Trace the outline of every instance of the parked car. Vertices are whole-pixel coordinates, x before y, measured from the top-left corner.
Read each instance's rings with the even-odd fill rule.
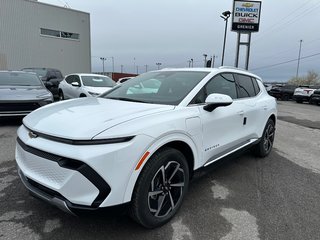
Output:
[[[205,167],[239,150],[251,147],[254,153],[260,157],[265,157],[271,152],[274,140],[277,110],[276,100],[267,93],[261,79],[255,75],[243,70],[222,67],[218,69],[205,68],[175,69],[167,69],[145,73],[95,98],[82,98],[59,103],[34,112],[23,119],[23,124],[18,130],[16,153],[16,159],[21,180],[34,195],[68,212],[75,212],[79,209],[92,210],[130,202],[130,213],[134,220],[148,228],[153,228],[168,222],[178,211],[188,190],[189,181],[195,171]],[[157,81],[157,91],[150,92],[148,87],[145,92],[140,89],[149,80]],[[138,85],[139,93],[132,92]]]
[[[309,102],[311,96],[314,92],[316,89],[320,88],[319,86],[301,86],[297,88],[296,88],[294,92],[293,99],[298,103]]]
[[[0,117],[15,116],[23,116],[40,107],[48,104],[53,102],[53,97],[51,93],[47,90],[39,78],[34,74],[25,72],[15,71],[0,71]]]
[[[103,75],[92,74],[80,73],[75,74],[71,74],[66,76],[59,86],[59,100],[68,99],[82,97],[86,97],[93,96],[95,97],[113,88],[116,84],[112,79],[108,77]]]
[[[122,77],[124,78],[119,78],[117,82],[115,83],[117,84],[121,84],[127,81],[128,80],[132,79],[133,78],[135,77]]]
[[[41,79],[48,90],[53,94],[54,98],[58,98],[59,96],[58,87],[63,78],[63,76],[60,70],[51,68],[36,68],[32,67],[30,68],[23,68],[22,71],[31,72],[33,72],[37,74],[40,79]]]
[[[311,96],[309,102],[311,104],[315,104],[320,105],[320,88],[316,90],[315,90]]]
[[[294,91],[298,87],[294,85],[290,85],[286,84],[287,85],[273,87],[269,92],[269,94],[277,99],[278,99],[282,100],[287,101],[293,98]]]

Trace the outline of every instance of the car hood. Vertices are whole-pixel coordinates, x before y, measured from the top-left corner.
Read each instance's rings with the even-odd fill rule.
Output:
[[[99,94],[101,94],[113,88],[111,87],[93,87],[85,86],[84,88],[89,92],[93,92]]]
[[[145,116],[161,112],[173,110],[175,106],[163,105],[149,104],[115,100],[100,98],[80,98],[56,103],[48,105],[33,112],[26,116],[23,120],[23,124],[28,128],[34,131],[52,136],[76,140],[86,140],[91,139],[100,133],[112,127],[131,120]]]
[[[44,87],[38,86],[0,86],[0,101],[16,101],[31,100],[40,99],[46,97],[51,94]]]

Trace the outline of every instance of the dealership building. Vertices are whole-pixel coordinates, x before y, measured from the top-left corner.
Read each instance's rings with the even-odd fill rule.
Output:
[[[69,8],[65,8],[29,0],[0,0],[0,70],[19,70],[26,67],[41,67],[56,68],[62,71],[64,75],[75,72],[91,72],[91,54],[90,31],[90,14],[85,12],[75,10]]]

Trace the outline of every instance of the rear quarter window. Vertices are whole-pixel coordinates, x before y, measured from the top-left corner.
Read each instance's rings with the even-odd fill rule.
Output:
[[[239,98],[243,98],[254,97],[256,94],[255,90],[251,77],[245,75],[239,74],[234,74],[236,75],[238,91],[238,96]]]

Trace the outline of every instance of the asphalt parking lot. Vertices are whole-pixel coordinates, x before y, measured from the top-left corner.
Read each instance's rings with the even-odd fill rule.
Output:
[[[219,239],[223,240],[240,239],[291,239],[320,239],[319,221],[320,217],[320,106],[279,101],[278,105],[279,113],[274,149],[270,155],[264,159],[254,158],[249,151],[240,156],[236,155],[213,166],[210,170],[198,175],[192,182],[184,204],[175,218],[163,227],[152,230],[146,230],[135,223],[121,211],[108,211],[95,214],[85,214],[79,217],[69,215],[30,196],[18,178],[14,156],[16,131],[22,120],[0,120],[0,239],[143,239]]]

